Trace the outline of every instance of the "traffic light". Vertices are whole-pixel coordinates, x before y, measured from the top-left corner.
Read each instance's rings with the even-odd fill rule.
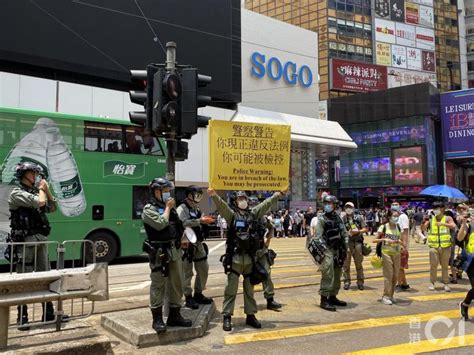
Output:
[[[130,73],[132,82],[144,90],[133,90],[129,92],[131,102],[144,106],[145,111],[137,112],[129,112],[129,118],[132,123],[142,126],[147,129],[151,129],[152,123],[152,104],[154,75],[157,69],[149,64],[145,70],[131,70]]]
[[[181,113],[177,128],[177,135],[182,138],[189,139],[193,135],[197,133],[197,129],[201,127],[206,127],[210,118],[208,117],[198,115],[198,108],[207,106],[211,102],[211,98],[212,97],[200,94],[200,88],[205,88],[213,79],[209,76],[198,74],[198,69],[194,68],[185,68],[181,70],[183,89],[180,101]]]
[[[167,133],[176,132],[181,112],[179,101],[182,91],[181,79],[179,75],[173,72],[167,72],[163,69],[159,69],[154,76],[153,108],[152,125],[152,130],[159,136]]]

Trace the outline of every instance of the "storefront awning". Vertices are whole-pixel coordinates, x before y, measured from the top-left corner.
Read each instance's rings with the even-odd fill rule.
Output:
[[[353,142],[351,138],[338,122],[323,120],[277,112],[251,108],[239,105],[238,111],[232,120],[239,122],[253,122],[273,124],[285,124],[291,126],[291,136],[292,142],[297,142],[301,145],[307,146],[314,145],[316,157],[320,159],[347,153],[357,148],[357,144]]]

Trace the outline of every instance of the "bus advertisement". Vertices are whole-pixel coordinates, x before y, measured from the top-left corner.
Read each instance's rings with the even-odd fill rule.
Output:
[[[152,136],[141,127],[135,126],[121,120],[4,108],[0,108],[0,243],[5,242],[10,229],[8,197],[13,187],[19,183],[15,177],[15,169],[18,163],[29,160],[41,166],[59,207],[55,213],[48,214],[52,229],[48,240],[57,241],[89,239],[95,243],[97,261],[110,262],[116,257],[142,254],[142,245],[145,235],[141,219],[141,213],[148,197],[148,183],[155,177],[164,175],[166,171],[166,151],[164,142]],[[84,257],[79,249],[72,255],[65,254],[68,259]],[[0,264],[5,262],[3,250],[0,250]],[[50,259],[55,260],[56,251],[50,250]]]

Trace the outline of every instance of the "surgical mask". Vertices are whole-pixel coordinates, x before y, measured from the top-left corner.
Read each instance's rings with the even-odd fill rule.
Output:
[[[163,202],[167,202],[168,199],[171,198],[171,192],[162,192],[162,200]]]
[[[393,224],[397,224],[399,220],[399,217],[391,217],[390,220]]]
[[[34,186],[38,187],[42,179],[41,175],[39,175],[35,177]]]
[[[326,205],[324,205],[324,210],[326,213],[330,213],[333,212],[334,208],[332,205],[328,204]]]
[[[393,211],[400,211],[400,206],[398,205],[392,205],[391,208]]]
[[[435,216],[440,216],[442,213],[440,209],[435,209],[434,212]]]
[[[238,204],[238,208],[244,210],[245,208],[246,210],[248,206],[248,202],[245,200],[241,200],[236,204]]]
[[[346,214],[351,215],[353,214],[354,210],[351,208],[346,208],[345,210]]]
[[[202,199],[202,194],[195,194],[197,195],[193,195],[193,200],[195,203],[199,203]]]

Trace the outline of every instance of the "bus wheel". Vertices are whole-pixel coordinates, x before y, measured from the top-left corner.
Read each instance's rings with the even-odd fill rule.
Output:
[[[109,263],[117,256],[118,252],[118,246],[115,238],[106,232],[95,232],[86,239],[92,241],[95,245],[96,262],[105,262]],[[86,248],[86,260],[89,264],[93,261],[92,256],[92,252],[90,246]]]

